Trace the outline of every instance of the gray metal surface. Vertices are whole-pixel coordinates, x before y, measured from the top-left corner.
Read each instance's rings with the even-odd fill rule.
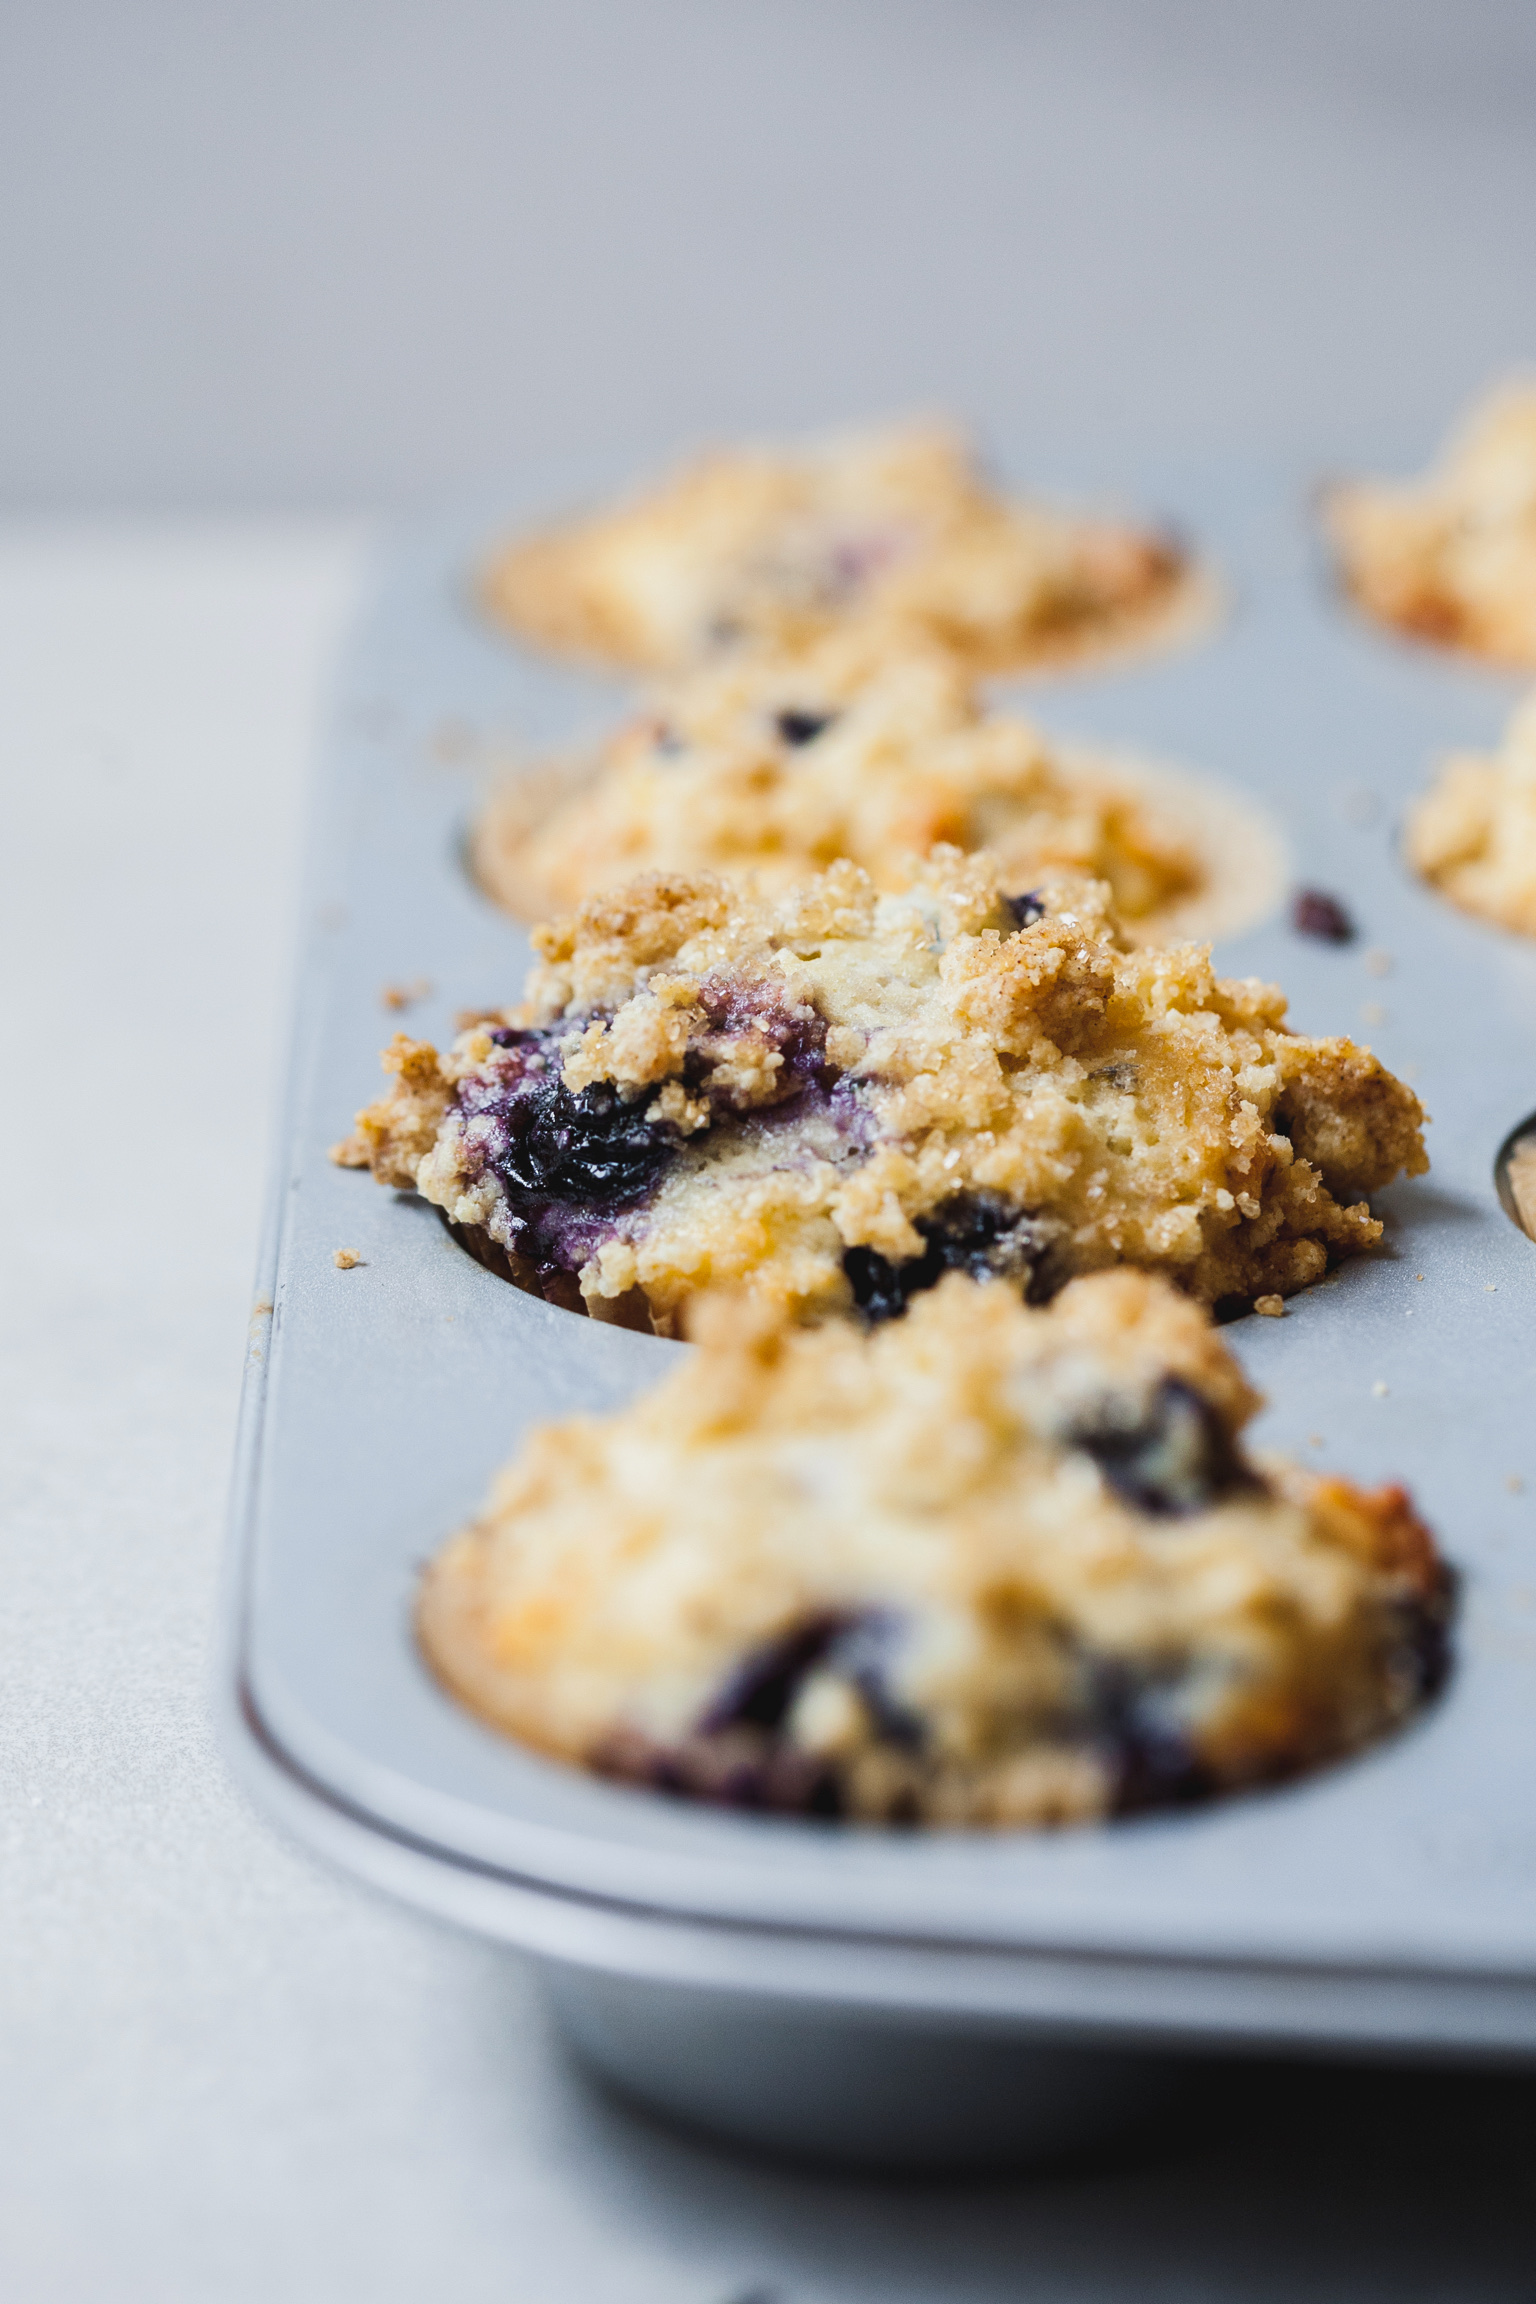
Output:
[[[530,1945],[554,1924],[594,1967],[659,1975],[654,1946],[681,1928],[726,1985],[732,1960],[779,1962],[778,1992],[1037,2014],[1050,2021],[1352,2040],[1354,2005],[1378,2040],[1536,2044],[1536,1793],[1528,1760],[1536,1721],[1536,1525],[1515,1480],[1536,1478],[1530,1395],[1536,1257],[1497,1206],[1493,1154],[1536,1090],[1536,952],[1454,915],[1402,875],[1393,824],[1439,745],[1490,738],[1508,705],[1507,686],[1391,647],[1345,620],[1319,587],[1295,470],[1152,474],[1149,490],[1191,525],[1237,581],[1238,609],[1203,651],[1117,676],[1036,690],[1029,704],[1049,725],[1183,759],[1261,797],[1286,825],[1301,877],[1343,894],[1362,925],[1360,944],[1340,950],[1304,943],[1275,920],[1222,949],[1225,968],[1284,980],[1300,1028],[1354,1030],[1414,1078],[1434,1117],[1432,1177],[1387,1194],[1388,1246],[1232,1340],[1273,1403],[1258,1438],[1364,1478],[1407,1478],[1465,1577],[1457,1672],[1445,1700],[1397,1742],[1305,1785],[1192,1814],[1055,1837],[891,1836],[703,1812],[582,1779],[522,1752],[453,1707],[422,1671],[409,1641],[409,1598],[418,1564],[478,1498],[492,1469],[537,1418],[621,1398],[671,1362],[678,1348],[598,1327],[522,1297],[463,1256],[430,1213],[327,1164],[325,1150],[372,1087],[384,984],[431,980],[409,1028],[442,1035],[457,1007],[509,997],[526,963],[526,944],[463,880],[457,846],[475,781],[499,741],[546,741],[613,709],[613,695],[527,665],[476,626],[461,604],[464,557],[495,508],[419,537],[394,557],[346,666],[321,795],[290,1109],[275,1205],[272,1326],[250,1378],[231,1664],[269,1753],[256,1775],[287,1769],[304,1814],[344,1816],[406,1893]],[[360,1250],[361,1268],[335,1271],[336,1246]]]
[[[1187,2068],[1182,2060],[921,2019],[879,2023],[862,2010],[799,2009],[762,1994],[713,1992],[692,1987],[638,1987],[630,1980],[550,1964],[545,1970],[546,1994],[567,2037],[585,2064],[611,2087],[690,2126],[792,2159],[882,2170],[946,2171],[1000,2169],[1102,2146],[1169,2107]]]

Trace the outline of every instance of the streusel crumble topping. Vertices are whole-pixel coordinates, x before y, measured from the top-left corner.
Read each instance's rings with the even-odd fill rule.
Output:
[[[424,1578],[417,1620],[427,1658],[451,1691],[496,1725],[559,1758],[677,1795],[743,1807],[892,1823],[994,1827],[1066,1824],[1191,1800],[1291,1775],[1351,1751],[1403,1723],[1443,1676],[1451,1582],[1405,1493],[1253,1463],[1238,1437],[1257,1402],[1199,1308],[1157,1279],[1122,1271],[1073,1282],[1048,1312],[1027,1308],[1012,1291],[950,1276],[894,1328],[797,1330],[762,1302],[706,1300],[690,1363],[629,1408],[541,1429]]]
[[[1041,1300],[1075,1274],[1122,1263],[1165,1270],[1205,1302],[1293,1292],[1381,1235],[1365,1195],[1426,1167],[1418,1099],[1362,1046],[1289,1032],[1281,991],[1255,980],[1218,980],[1203,946],[1125,948],[1104,885],[1069,874],[1005,896],[990,858],[938,850],[901,894],[884,894],[847,862],[769,902],[708,876],[644,875],[534,933],[539,959],[522,1004],[475,1019],[445,1054],[400,1034],[384,1058],[394,1089],[364,1112],[338,1158],[421,1193],[525,1286],[669,1333],[680,1306],[705,1287],[740,1284],[810,1320],[841,1314],[886,1317],[951,1267],[1006,1276]]]

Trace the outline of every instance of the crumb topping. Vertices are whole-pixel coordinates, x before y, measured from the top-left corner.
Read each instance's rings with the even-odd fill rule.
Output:
[[[1444,763],[1431,790],[1410,810],[1405,832],[1405,851],[1412,868],[1458,907],[1520,934],[1536,937],[1536,696],[1533,692],[1514,713],[1499,749],[1491,755],[1456,754]]]
[[[1003,886],[1025,891],[1043,871],[1077,868],[1108,881],[1123,923],[1150,932],[1201,893],[1216,866],[1202,844],[1198,809],[1168,788],[1158,797],[1110,764],[1050,743],[1025,721],[987,711],[970,676],[938,651],[918,649],[892,660],[857,636],[839,636],[802,655],[757,654],[689,674],[656,691],[595,758],[513,777],[493,797],[476,824],[472,854],[477,878],[497,900],[525,918],[567,908],[643,869],[724,874],[771,896],[843,857],[860,864],[882,890],[904,887],[914,858],[941,844],[994,854]]]
[[[1182,550],[1166,537],[1133,524],[1075,516],[999,495],[982,477],[963,438],[942,425],[914,425],[785,450],[746,448],[709,453],[613,507],[511,542],[484,571],[481,591],[490,612],[517,633],[555,650],[621,666],[670,671],[742,645],[806,646],[835,628],[858,628],[895,653],[916,642],[942,647],[981,671],[1005,671],[1145,642],[1199,621],[1209,603]]]
[[[1492,393],[1467,419],[1435,466],[1417,482],[1360,481],[1333,489],[1327,499],[1326,518],[1347,589],[1366,613],[1414,637],[1516,668],[1536,670],[1536,379],[1512,383]]]
[[[1255,980],[1218,980],[1203,946],[1125,948],[1104,886],[1069,874],[1043,883],[1018,918],[989,858],[939,850],[901,894],[884,894],[846,861],[770,902],[706,876],[644,875],[534,932],[538,960],[522,1004],[473,1023],[445,1054],[399,1034],[384,1057],[396,1087],[363,1113],[341,1157],[426,1197],[523,1267],[513,1276],[576,1275],[586,1307],[604,1317],[642,1311],[665,1333],[688,1298],[715,1284],[743,1285],[812,1320],[906,1299],[880,1268],[1009,1269],[1040,1299],[1074,1274],[1122,1263],[1166,1270],[1203,1301],[1290,1293],[1381,1235],[1364,1196],[1425,1166],[1419,1100],[1362,1047],[1288,1032],[1282,993]]]
[[[705,1299],[689,1365],[624,1411],[544,1427],[498,1480],[484,1512],[427,1571],[417,1617],[427,1657],[451,1690],[496,1724],[562,1758],[694,1798],[876,1820],[1000,1826],[1079,1822],[1288,1775],[1364,1743],[1400,1722],[1439,1681],[1450,1583],[1406,1494],[1249,1462],[1239,1434],[1258,1402],[1202,1312],[1160,1280],[1124,1271],[1073,1282],[1047,1312],[952,1273],[895,1328],[798,1330],[762,1300]]]

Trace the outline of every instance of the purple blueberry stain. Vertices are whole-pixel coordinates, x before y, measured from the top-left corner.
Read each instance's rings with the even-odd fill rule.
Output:
[[[1012,917],[1016,932],[1034,925],[1045,916],[1046,907],[1039,893],[1031,891],[1013,895],[1005,895],[1002,900],[1005,907]]]
[[[810,1087],[829,1088],[836,1076],[825,1057],[827,1022],[813,1006],[788,1002],[773,986],[760,981],[723,976],[702,981],[698,1000],[707,1020],[710,1038],[726,1044],[748,1033],[761,1038],[782,1058],[774,1101],[780,1103]],[[707,1043],[690,1051],[683,1075],[691,1089],[705,1085],[712,1061],[729,1051],[727,1046],[712,1047]],[[720,1099],[729,1108],[731,1100],[728,1094]]]
[[[611,1084],[598,1082],[574,1093],[563,1081],[560,1026],[542,1029],[500,1029],[490,1035],[502,1056],[459,1085],[465,1159],[473,1174],[493,1174],[503,1195],[508,1247],[546,1272],[578,1270],[613,1229],[615,1217],[639,1205],[654,1191],[678,1146],[677,1132],[667,1124],[647,1120],[641,1103],[626,1103]]]
[[[464,1163],[471,1176],[494,1176],[503,1201],[496,1235],[510,1252],[537,1267],[541,1277],[577,1272],[654,1194],[686,1142],[672,1122],[646,1117],[654,1101],[654,1083],[630,1095],[602,1080],[575,1092],[565,1084],[563,1041],[580,1025],[605,1020],[595,1013],[534,1028],[500,1027],[489,1034],[497,1052],[459,1085]],[[682,1064],[679,1077],[694,1097],[709,1105],[711,1124],[758,1125],[833,1106],[840,1077],[825,1059],[826,1023],[812,1005],[795,1003],[770,982],[725,976],[704,981],[698,994],[705,1024]],[[740,1049],[743,1039],[755,1040],[780,1057],[766,1100],[756,1103],[732,1081],[714,1082],[715,1069]],[[850,1103],[849,1126],[856,1124],[857,1106]]]

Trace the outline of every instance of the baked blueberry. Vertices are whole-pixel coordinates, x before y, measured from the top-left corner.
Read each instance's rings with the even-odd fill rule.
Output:
[[[812,743],[832,725],[836,715],[829,711],[817,711],[789,707],[778,710],[774,723],[778,734],[787,745],[798,748]]]
[[[1094,1459],[1115,1492],[1136,1509],[1154,1515],[1181,1515],[1205,1509],[1245,1477],[1225,1426],[1206,1398],[1178,1377],[1168,1376],[1146,1397],[1112,1390],[1071,1427],[1070,1440]]]
[[[922,1245],[916,1255],[896,1261],[869,1247],[851,1247],[844,1252],[843,1265],[857,1309],[871,1325],[901,1314],[913,1296],[935,1285],[946,1271],[958,1270],[978,1279],[997,1278],[1016,1283],[1032,1301],[1051,1292],[1043,1270],[1055,1228],[1033,1214],[1010,1208],[1006,1202],[978,1195],[959,1195],[913,1223]]]

